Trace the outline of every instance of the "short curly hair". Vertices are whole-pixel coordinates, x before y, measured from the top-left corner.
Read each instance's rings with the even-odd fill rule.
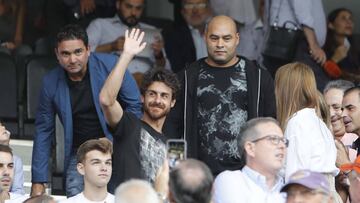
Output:
[[[176,75],[172,72],[170,70],[162,69],[155,68],[148,71],[144,74],[142,82],[140,88],[140,92],[144,97],[145,93],[150,85],[154,82],[162,82],[172,90],[172,100],[176,99],[176,97],[180,88],[180,84]]]

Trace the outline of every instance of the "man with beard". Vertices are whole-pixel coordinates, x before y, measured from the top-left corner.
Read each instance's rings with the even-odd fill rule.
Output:
[[[176,76],[167,70],[163,70],[153,69],[145,73],[140,89],[144,112],[143,117],[139,119],[131,113],[124,112],[122,108],[116,100],[116,96],[122,85],[123,77],[128,65],[135,55],[142,51],[145,47],[146,43],[141,43],[144,36],[143,31],[140,35],[140,29],[133,29],[130,34],[127,30],[125,34],[124,50],[120,58],[120,60],[107,79],[100,93],[100,103],[108,125],[113,129],[114,138],[113,175],[108,189],[112,192],[121,183],[131,178],[138,178],[153,182],[158,170],[162,165],[166,156],[166,137],[162,133],[162,129],[166,116],[175,103],[176,94],[179,86]]]
[[[208,57],[199,60],[193,63],[183,71],[179,73],[179,78],[182,82],[183,91],[181,92],[174,108],[167,119],[165,133],[174,136],[186,138],[188,145],[188,155],[193,158],[199,159],[207,164],[215,176],[225,170],[236,170],[241,168],[243,161],[237,152],[237,147],[236,140],[240,133],[240,128],[248,120],[255,117],[264,116],[275,116],[275,107],[274,84],[268,72],[257,66],[251,61],[241,56],[236,56],[236,48],[239,43],[239,34],[237,31],[235,22],[230,18],[226,16],[216,16],[209,23],[205,31],[205,40],[207,47]]]
[[[117,12],[113,18],[99,18],[90,23],[87,29],[91,51],[104,52],[115,52],[119,54],[123,52],[125,30],[135,27],[143,29],[155,30],[155,27],[139,22],[139,20],[144,10],[145,4],[145,0],[117,0],[116,4]],[[153,55],[140,56],[136,57],[130,64],[128,70],[132,73],[143,73],[150,69],[153,66],[170,68],[169,64],[166,59],[162,51],[164,45],[159,34],[155,36],[151,45]]]

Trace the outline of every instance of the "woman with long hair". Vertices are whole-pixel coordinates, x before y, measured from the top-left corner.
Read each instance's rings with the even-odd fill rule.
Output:
[[[300,169],[308,169],[312,171],[323,173],[328,179],[332,189],[336,202],[342,202],[335,190],[334,178],[339,172],[335,165],[337,151],[336,150],[334,139],[331,132],[323,121],[318,115],[316,109],[318,109],[318,94],[314,74],[310,67],[301,63],[290,63],[279,68],[275,76],[275,89],[277,112],[277,117],[284,132],[285,136],[289,141],[289,145],[287,153],[285,172],[285,179],[288,180],[289,176]]]
[[[360,82],[360,49],[355,40],[356,40],[353,36],[354,25],[352,17],[352,13],[349,9],[343,8],[339,8],[330,12],[327,19],[328,23],[327,26],[327,35],[325,44],[323,48],[326,53],[328,58],[333,66],[327,66],[326,63],[324,67],[328,74],[334,78],[341,78],[352,81],[358,83]],[[336,75],[334,72],[336,67],[339,71]]]

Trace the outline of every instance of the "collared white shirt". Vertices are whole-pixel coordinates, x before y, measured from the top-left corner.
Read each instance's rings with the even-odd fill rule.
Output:
[[[215,203],[280,203],[285,202],[285,195],[279,192],[284,183],[283,179],[279,175],[273,187],[269,190],[266,184],[266,177],[253,170],[246,165],[242,170],[230,171],[225,171],[219,174],[216,178],[214,184],[214,195],[213,199]]]
[[[284,135],[289,141],[289,145],[287,151],[287,156],[285,168],[285,180],[288,181],[289,176],[298,170],[303,169],[308,169],[312,171],[323,173],[330,173],[334,176],[338,175],[339,170],[335,165],[337,151],[335,145],[334,139],[332,134],[323,121],[318,117],[314,108],[305,108],[295,113],[289,120],[284,133]]]
[[[204,35],[201,35],[201,34],[198,29],[195,28],[189,25],[188,27],[189,27],[191,33],[195,48],[196,52],[196,58],[197,60],[204,57],[207,57],[208,55],[207,49],[204,37]]]
[[[90,50],[94,52],[99,45],[107,44],[114,41],[121,36],[125,36],[125,32],[129,27],[123,23],[117,15],[113,16],[115,17],[109,18],[98,18],[92,21],[87,28],[87,32],[89,41]],[[128,69],[130,73],[138,72],[143,73],[150,69],[155,64],[155,58],[152,54],[149,58],[135,57],[130,63]],[[144,29],[149,29],[155,30],[155,27],[144,23],[138,23],[138,27]],[[163,52],[166,61],[165,68],[170,70],[170,63],[166,57],[164,49]],[[151,46],[151,44],[147,44],[147,46]],[[116,54],[121,54],[120,52]]]

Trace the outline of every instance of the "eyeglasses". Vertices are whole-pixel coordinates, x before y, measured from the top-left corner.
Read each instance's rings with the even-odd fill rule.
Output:
[[[272,144],[277,145],[281,142],[280,141],[284,143],[286,147],[288,147],[289,141],[288,139],[278,136],[274,135],[268,135],[254,140],[251,142],[257,142],[261,140],[265,140],[263,139],[270,141]]]
[[[184,4],[183,8],[186,9],[192,9],[196,8],[199,9],[203,9],[207,7],[207,4],[205,3],[187,3],[185,4]]]

